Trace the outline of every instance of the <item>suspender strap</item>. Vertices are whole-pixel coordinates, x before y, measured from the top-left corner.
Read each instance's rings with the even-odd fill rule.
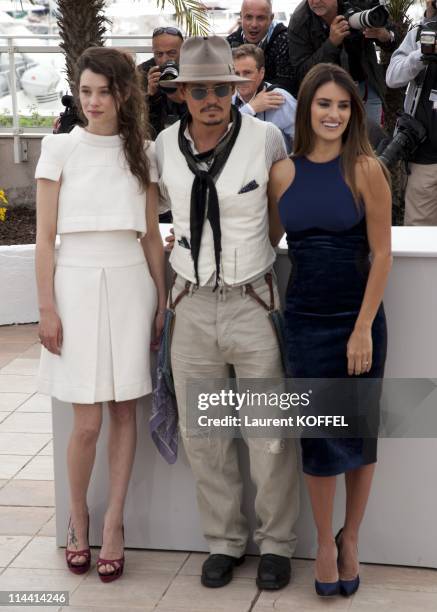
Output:
[[[267,284],[269,288],[270,296],[270,307],[264,301],[255,291],[251,283],[247,283],[245,286],[246,293],[256,301],[266,310],[271,313],[274,309],[274,295],[272,277],[272,275],[269,271],[264,277]]]
[[[273,311],[275,307],[274,298],[273,283],[272,278],[272,274],[273,273],[270,272],[266,273],[265,278],[267,284],[269,288],[270,296],[270,311]]]
[[[174,301],[173,302],[172,291],[178,274],[174,274],[173,278],[173,282],[172,285],[170,289],[170,301],[169,308],[174,311],[176,306],[181,300],[184,297],[189,293],[189,290],[191,285],[190,281],[186,281],[184,289],[177,295]]]
[[[270,300],[270,305],[267,304],[255,291],[251,283],[244,284],[246,293],[261,305],[266,311],[271,312],[275,310],[274,295],[272,275],[269,271],[264,278],[269,288]],[[170,299],[169,308],[174,311],[175,308],[182,298],[189,294],[191,283],[190,281],[186,281],[184,288],[176,297],[173,302],[172,292],[178,274],[174,274],[173,281],[170,291]]]

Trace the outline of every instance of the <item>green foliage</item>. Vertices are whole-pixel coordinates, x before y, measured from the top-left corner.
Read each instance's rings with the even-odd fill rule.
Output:
[[[52,116],[41,116],[38,112],[36,108],[33,108],[30,116],[19,115],[19,124],[21,128],[30,127],[53,127],[54,117]],[[9,128],[13,127],[13,117],[5,110],[2,112],[0,112],[0,127],[7,127]]]
[[[389,12],[391,20],[398,25],[402,25],[409,26],[411,23],[411,19],[407,15],[408,10],[414,5],[416,0],[390,0],[386,6]]]

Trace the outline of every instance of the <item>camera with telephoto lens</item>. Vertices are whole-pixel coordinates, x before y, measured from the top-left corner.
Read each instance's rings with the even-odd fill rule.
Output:
[[[409,161],[418,147],[426,138],[427,134],[426,128],[416,119],[407,113],[403,113],[399,117],[396,124],[395,134],[392,140],[386,146],[386,140],[382,144],[382,151],[378,147],[377,154],[379,159],[389,168],[395,164],[399,160]]]
[[[385,5],[387,0],[368,0],[365,4],[367,8],[363,9],[355,5],[350,0],[345,0],[342,4],[342,13],[348,22],[351,28],[357,30],[363,30],[366,28],[381,28],[386,26],[389,18],[389,12]]]
[[[422,55],[421,60],[426,63],[433,62],[437,62],[437,20],[431,20],[423,23],[420,33],[420,43]]]
[[[158,82],[158,86],[163,82],[170,81],[176,79],[179,75],[179,68],[178,63],[172,60],[169,60],[159,67],[161,73]],[[159,87],[163,93],[174,93],[177,89],[177,87],[171,88],[167,87],[163,88]]]

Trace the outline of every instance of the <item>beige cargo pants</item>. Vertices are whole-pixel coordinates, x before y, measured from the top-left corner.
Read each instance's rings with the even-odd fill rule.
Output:
[[[249,533],[246,519],[241,510],[243,487],[239,466],[236,440],[232,438],[189,436],[185,427],[187,411],[197,410],[197,406],[187,406],[187,382],[191,379],[226,379],[229,374],[229,364],[233,364],[237,379],[246,378],[270,378],[281,377],[283,373],[277,340],[265,310],[239,286],[213,292],[211,287],[201,287],[183,298],[176,307],[176,315],[171,348],[171,357],[179,414],[181,434],[187,456],[195,477],[198,503],[205,537],[211,552],[239,557],[244,554]],[[251,477],[256,487],[255,509],[257,524],[254,539],[262,554],[269,553],[291,557],[295,549],[296,537],[293,530],[299,512],[299,483],[295,439],[273,440],[251,437],[246,440],[249,452]],[[252,284],[258,295],[269,304],[269,290],[263,277]],[[173,292],[173,300],[185,286],[184,279],[177,277]],[[275,288],[277,303],[279,299]]]

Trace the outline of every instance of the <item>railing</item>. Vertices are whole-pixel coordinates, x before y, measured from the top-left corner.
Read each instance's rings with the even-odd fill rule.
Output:
[[[58,45],[25,45],[16,44],[20,39],[31,40],[59,40],[59,36],[53,35],[23,35],[11,36],[0,34],[0,43],[5,39],[6,43],[0,45],[0,53],[8,53],[9,85],[12,108],[12,127],[0,127],[0,135],[10,136],[14,141],[14,163],[20,163],[27,160],[27,144],[23,138],[35,135],[40,135],[46,133],[51,133],[51,128],[43,127],[28,127],[24,128],[20,127],[17,94],[17,81],[15,57],[16,53],[61,53],[63,49]],[[104,36],[105,40],[110,40],[114,41],[119,40],[126,41],[135,40],[150,41],[149,44],[135,45],[123,45],[119,47],[123,50],[140,53],[152,53],[151,36],[129,35],[115,35],[113,36]]]

